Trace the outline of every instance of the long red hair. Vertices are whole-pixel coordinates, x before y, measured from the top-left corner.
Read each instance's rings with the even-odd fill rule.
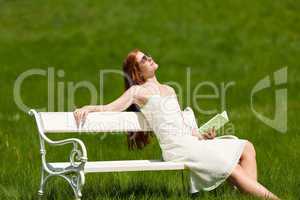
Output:
[[[129,88],[134,85],[139,85],[144,83],[145,81],[144,77],[142,75],[139,64],[136,58],[136,54],[140,51],[137,48],[129,53],[123,63],[124,80],[125,84],[125,91]],[[151,142],[150,141],[151,132],[128,132],[127,137],[127,139],[128,149],[132,150],[133,149],[141,149]],[[136,104],[132,104],[125,110],[127,111],[140,112],[139,108]]]

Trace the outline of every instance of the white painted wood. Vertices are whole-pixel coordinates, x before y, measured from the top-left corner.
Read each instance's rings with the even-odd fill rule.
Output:
[[[147,171],[168,170],[181,170],[185,169],[184,163],[176,162],[168,162],[157,160],[125,160],[123,161],[101,161],[89,162],[85,163],[84,171],[85,173],[106,172],[114,172],[135,171]],[[59,162],[55,163],[49,163],[50,166],[56,168],[64,168],[70,165],[70,163],[66,162]]]
[[[141,112],[94,112],[89,114],[85,123],[83,127],[77,128],[74,117],[72,112],[39,112],[43,129],[43,131],[48,133],[63,132],[111,132],[134,131],[152,131],[148,124],[144,116]],[[194,114],[191,108],[187,107],[182,113],[184,118],[185,123],[193,127],[197,127]]]

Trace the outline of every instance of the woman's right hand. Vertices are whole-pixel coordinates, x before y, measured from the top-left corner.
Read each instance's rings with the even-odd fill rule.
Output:
[[[201,132],[200,134],[196,128],[195,127],[192,131],[192,135],[197,137],[199,140],[203,140],[214,139],[216,137],[216,133],[215,128],[213,128],[209,130],[208,131],[201,134]]]
[[[75,110],[73,113],[76,123],[78,129],[80,125],[81,122],[81,126],[83,126],[86,120],[86,118],[88,114],[88,113],[92,112],[92,108],[88,106],[83,106],[82,108],[76,109]]]
[[[202,137],[205,139],[214,139],[216,136],[216,131],[214,127],[213,128],[202,134]]]

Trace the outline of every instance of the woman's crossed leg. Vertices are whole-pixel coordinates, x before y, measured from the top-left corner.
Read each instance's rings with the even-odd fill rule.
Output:
[[[259,197],[267,199],[278,200],[279,200],[279,198],[267,189],[264,186],[257,182],[257,171],[256,164],[255,151],[254,147],[251,142],[247,141],[239,163],[235,168],[229,178],[230,181],[242,191],[253,195]]]

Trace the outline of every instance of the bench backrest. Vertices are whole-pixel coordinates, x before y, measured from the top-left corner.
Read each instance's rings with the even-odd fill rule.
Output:
[[[47,133],[64,132],[114,132],[137,131],[150,131],[152,130],[149,126],[144,116],[141,112],[99,112],[89,113],[89,114],[83,127],[77,128],[75,120],[72,112],[39,112],[39,122],[41,126],[43,132]],[[186,107],[182,112],[183,117],[186,124],[190,126],[198,128],[194,113],[190,107]]]

